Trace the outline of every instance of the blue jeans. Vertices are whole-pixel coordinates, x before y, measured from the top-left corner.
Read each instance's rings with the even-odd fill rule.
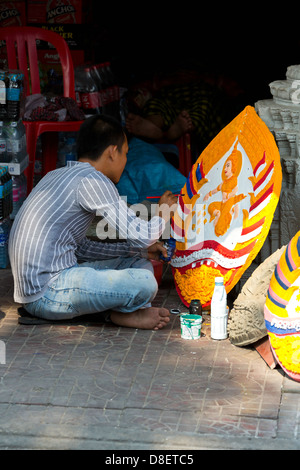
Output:
[[[143,307],[148,307],[156,295],[158,287],[153,271],[152,263],[146,259],[138,258],[116,258],[104,261],[86,262],[64,270],[50,285],[42,297],[34,302],[24,304],[24,308],[34,316],[50,320],[71,319],[82,315],[113,310],[128,313]]]

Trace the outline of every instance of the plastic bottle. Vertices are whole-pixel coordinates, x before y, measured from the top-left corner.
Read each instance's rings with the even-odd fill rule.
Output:
[[[68,137],[66,141],[65,150],[65,163],[66,165],[68,161],[75,161],[77,160],[76,153],[76,139],[73,137]]]
[[[108,76],[108,81],[112,98],[112,113],[115,118],[119,120],[120,120],[120,88],[118,84],[115,76],[112,71],[110,62],[107,62],[103,64],[103,65],[107,78]]]
[[[12,178],[8,170],[8,169],[7,165],[3,168],[5,169],[4,174],[3,181],[4,179],[4,217],[8,217],[12,211],[13,210],[12,189]]]
[[[10,219],[14,219],[16,215],[23,203],[26,197],[26,193],[27,185],[26,178],[24,174],[20,174],[22,175],[13,175],[12,178],[12,190],[13,206],[12,211],[10,215]]]
[[[3,165],[0,169],[0,220],[8,217],[12,211],[13,204],[12,197],[12,181],[11,176],[8,171],[8,167]]]
[[[81,93],[83,93],[85,89],[83,72],[82,67],[83,66],[76,66],[74,70],[75,90],[75,99],[78,106],[79,107],[83,108],[81,101]]]
[[[37,139],[36,150],[35,160],[34,169],[34,181],[33,183],[35,187],[42,177],[44,164],[43,159],[42,147],[41,136]]]
[[[96,64],[98,65],[93,65],[91,68],[91,72],[97,85],[99,95],[99,99],[101,111],[100,113],[103,114],[110,114],[109,106],[110,102],[109,94],[108,94],[106,78],[103,73],[101,66],[101,64]]]
[[[0,119],[3,120],[7,119],[7,113],[6,94],[7,85],[8,83],[7,74],[4,70],[0,70]]]
[[[218,340],[227,339],[227,319],[228,315],[227,304],[227,296],[226,291],[224,285],[224,281],[222,277],[216,277],[214,290],[211,302],[211,338]]]
[[[164,257],[161,253],[160,255],[160,259],[162,259],[164,261],[168,262],[171,260],[175,250],[176,246],[176,242],[174,238],[170,237],[170,239],[165,241],[164,245],[163,245],[167,250],[167,257]]]
[[[12,187],[13,205],[13,209],[10,215],[10,219],[14,219],[20,207],[20,192],[19,190],[20,182],[18,178],[18,176],[14,176],[13,174],[12,179]]]
[[[4,127],[3,125],[3,121],[0,121],[0,161],[1,163],[5,162],[9,162],[7,152],[7,145]]]
[[[120,88],[120,98],[118,108],[119,106],[119,114],[121,123],[124,128],[126,125],[126,120],[128,113],[128,107],[127,98],[126,94],[128,90],[126,88],[122,88],[121,90]]]
[[[109,63],[106,62],[98,65],[98,69],[106,90],[106,100],[107,114],[114,116],[114,108],[115,94],[114,87],[113,78],[109,71],[108,66]]]
[[[25,127],[21,119],[18,121],[13,121],[5,123],[5,129],[7,149],[7,157],[9,162],[21,162],[25,158],[26,154],[26,134]]]
[[[7,167],[8,185],[8,213],[7,215],[9,216],[13,209],[12,189],[12,178]]]
[[[88,66],[79,66],[75,68],[75,87],[76,99],[77,103],[84,111],[85,115],[89,115],[100,114],[102,113],[99,93],[97,85],[91,73],[91,68]]]
[[[0,268],[5,268],[7,267],[9,263],[8,246],[8,242],[11,226],[11,224],[10,219],[6,218],[0,221]]]
[[[23,172],[20,176],[21,182],[21,186],[20,193],[21,191],[21,196],[20,196],[23,202],[24,202],[27,197],[27,178]]]
[[[4,168],[6,167],[0,167],[0,220],[1,220],[5,218],[5,211],[4,196],[5,192],[3,176],[4,174]]]
[[[66,134],[65,132],[61,132],[59,133],[58,142],[57,162],[57,163],[56,167],[59,168],[65,166],[65,152],[66,138]]]
[[[7,120],[18,121],[22,115],[20,114],[21,108],[21,103],[23,88],[23,82],[24,78],[23,74],[18,71],[10,71],[7,76],[8,76],[8,83],[6,91],[7,115]]]

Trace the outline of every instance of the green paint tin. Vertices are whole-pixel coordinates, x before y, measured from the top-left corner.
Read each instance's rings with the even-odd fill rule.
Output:
[[[200,338],[201,334],[202,316],[198,315],[191,314],[185,313],[187,314],[181,314],[180,318],[181,322],[181,337],[184,339],[194,340]]]

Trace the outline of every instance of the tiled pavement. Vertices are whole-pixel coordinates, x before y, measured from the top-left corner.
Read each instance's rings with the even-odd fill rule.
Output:
[[[236,348],[229,340],[213,341],[210,337],[209,316],[206,316],[201,339],[194,341],[181,339],[179,317],[173,315],[170,324],[162,331],[149,331],[121,328],[94,322],[74,324],[18,325],[17,304],[13,303],[12,293],[13,285],[10,269],[0,270],[0,296],[1,300],[0,323],[0,362],[6,362],[0,365],[0,449],[157,449],[300,449],[300,384],[289,379],[280,368],[270,369],[253,348]],[[168,269],[154,303],[169,308],[184,308],[177,295]]]

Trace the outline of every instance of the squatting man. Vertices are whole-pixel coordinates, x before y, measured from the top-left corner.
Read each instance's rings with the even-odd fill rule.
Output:
[[[159,259],[160,252],[166,257],[166,251],[159,239],[177,207],[177,197],[167,190],[157,203],[157,213],[148,221],[139,218],[120,197],[115,185],[119,181],[127,160],[128,144],[126,136],[120,124],[110,117],[97,115],[86,119],[80,129],[77,142],[77,152],[78,160],[46,174],[33,190],[23,204],[14,221],[9,240],[9,253],[14,282],[14,300],[19,303],[33,316],[51,320],[71,319],[86,314],[105,312],[105,318],[120,326],[147,329],[160,329],[167,325],[170,315],[168,309],[151,307],[151,302],[157,294],[157,284],[150,259]],[[87,239],[86,234],[96,214],[103,216],[125,241],[112,243]],[[118,214],[118,218],[110,217],[111,213]]]

